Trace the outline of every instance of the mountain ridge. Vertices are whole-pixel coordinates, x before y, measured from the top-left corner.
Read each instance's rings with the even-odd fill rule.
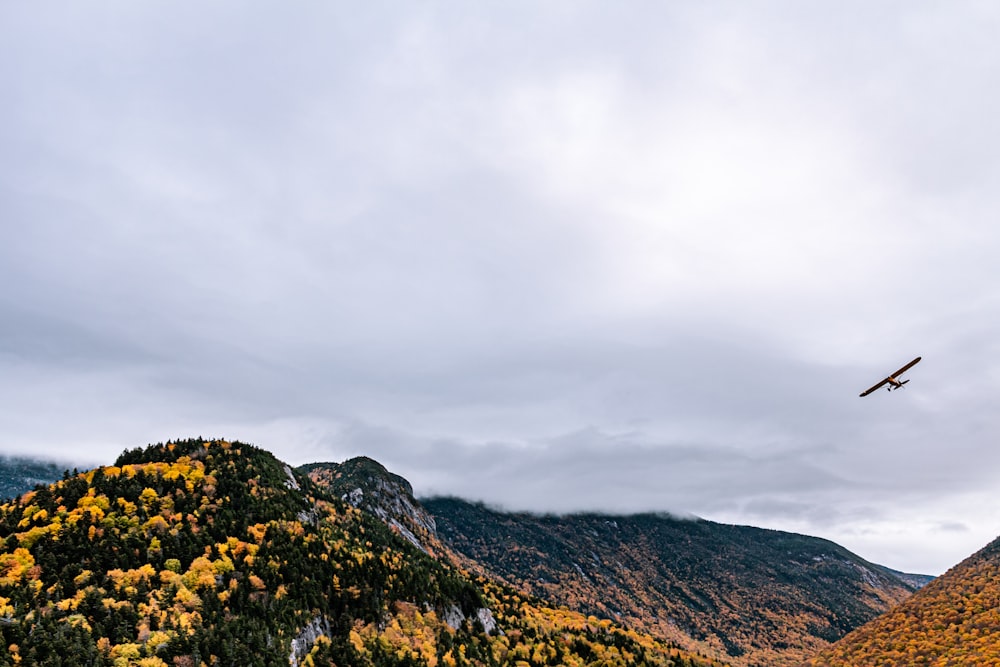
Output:
[[[389,471],[382,464],[366,456],[351,458],[341,463],[320,462],[301,465],[295,469],[315,483],[326,487],[336,496],[355,507],[374,514],[425,553],[433,554],[435,549],[440,550],[440,544],[436,536],[436,527],[433,517],[424,510],[414,496],[412,486],[406,479]]]
[[[546,606],[499,582],[468,573],[421,550],[373,514],[353,507],[266,451],[244,443],[192,438],[127,450],[113,463],[42,485],[0,505],[0,648],[0,665],[151,667],[326,665],[446,667],[560,664],[577,667],[599,660],[604,665],[666,667],[723,667],[722,663],[609,621]]]
[[[687,650],[690,660],[699,654],[741,666],[798,664],[907,597],[922,583],[921,575],[907,575],[868,562],[829,540],[744,526],[735,526],[663,513],[621,514],[580,513],[564,515],[505,512],[456,498],[415,499],[410,482],[369,457],[356,457],[340,463],[313,463],[293,468],[253,445],[195,440],[125,451],[113,465],[65,477],[52,486],[79,484],[81,477],[97,492],[108,479],[121,479],[123,470],[178,460],[169,447],[186,449],[189,466],[214,452],[246,451],[260,470],[225,480],[226,503],[238,497],[239,526],[256,519],[254,494],[288,499],[285,518],[307,534],[325,527],[332,502],[340,502],[358,518],[369,515],[368,535],[379,525],[431,559],[462,574],[471,589],[500,591],[506,585],[542,607],[562,607],[596,623],[605,618]],[[303,660],[327,635],[343,635],[346,627],[322,613],[298,618],[289,657]],[[473,622],[488,635],[505,619],[467,601],[486,598],[479,592],[461,604],[434,604],[435,615],[449,626]],[[0,567],[15,568],[22,533],[9,526],[2,545],[15,547],[0,556]],[[30,543],[52,537],[35,525],[42,512],[26,517]],[[176,512],[160,512],[170,531],[176,526]],[[15,501],[51,494],[44,485]],[[159,497],[168,486],[161,480],[148,489]],[[214,477],[207,506],[218,505]],[[67,516],[68,508],[51,507],[44,514]],[[133,504],[139,501],[135,490],[118,496]],[[217,561],[226,548],[205,546]],[[369,629],[368,640],[381,641],[377,629]],[[217,520],[211,512],[204,516],[211,526]],[[228,525],[235,519],[229,512],[221,523]],[[145,538],[161,541],[154,530]],[[183,650],[183,641],[174,641],[174,649]],[[117,561],[104,555],[108,567]],[[181,562],[188,567],[190,552]],[[325,652],[347,651],[343,646]]]
[[[593,513],[559,517],[493,512],[484,506],[453,499],[423,499],[423,503],[436,519],[442,541],[510,581],[520,582],[521,590],[583,612],[620,620],[630,626],[655,633],[692,648],[743,665],[793,665],[911,595],[913,588],[829,541],[787,533],[651,514],[612,517]]]
[[[47,459],[30,457],[23,456],[0,456],[0,499],[16,497],[40,484],[46,484],[56,481],[64,473],[65,467],[62,463]]]
[[[334,484],[336,494],[379,516],[397,530],[415,535],[434,552],[467,569],[497,577],[526,594],[596,617],[613,619],[695,650],[740,665],[794,665],[909,596],[916,587],[888,568],[870,563],[828,540],[750,527],[733,526],[661,513],[631,515],[586,513],[563,515],[504,512],[456,498],[414,498],[409,482],[369,459],[299,466],[314,482]],[[775,568],[726,542],[784,541],[800,560]],[[667,525],[692,551],[651,544],[651,536]],[[606,550],[594,538],[597,534],[609,538],[627,531],[630,536]],[[725,546],[727,556],[739,556],[722,563],[710,551]],[[756,594],[771,608],[758,614]],[[708,623],[708,617],[721,614],[729,620]],[[762,591],[751,595],[747,588],[752,584]],[[742,568],[743,574],[726,571],[731,567]],[[634,527],[636,521],[644,525],[645,532]],[[707,537],[709,548],[697,545]],[[774,635],[772,643],[759,637]],[[786,593],[794,602],[781,601]],[[836,592],[847,585],[849,593]],[[672,563],[658,562],[669,556]]]

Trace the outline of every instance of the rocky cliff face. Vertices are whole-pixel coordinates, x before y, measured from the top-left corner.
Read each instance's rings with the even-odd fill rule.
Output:
[[[384,466],[367,457],[359,457],[340,463],[315,463],[302,466],[297,470],[306,475],[313,481],[355,507],[378,517],[398,533],[424,552],[430,554],[440,554],[442,549],[437,533],[434,519],[414,497],[412,487],[408,481],[402,477],[389,472]]]

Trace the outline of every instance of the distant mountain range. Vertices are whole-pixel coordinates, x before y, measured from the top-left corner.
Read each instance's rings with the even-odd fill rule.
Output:
[[[409,483],[368,457],[290,468],[265,451],[242,443],[186,440],[127,451],[113,465],[70,475],[40,462],[0,460],[0,477],[18,498],[0,506],[0,634],[0,664],[45,665],[322,665],[660,665],[667,667],[985,664],[969,657],[991,655],[1000,604],[1000,544],[995,543],[921,590],[930,577],[899,573],[871,563],[829,541],[789,533],[653,514],[544,516],[503,512],[455,498],[416,499]]]
[[[54,462],[22,457],[0,457],[0,498],[10,498],[18,496],[39,484],[48,484],[58,479],[64,471],[64,467]]]

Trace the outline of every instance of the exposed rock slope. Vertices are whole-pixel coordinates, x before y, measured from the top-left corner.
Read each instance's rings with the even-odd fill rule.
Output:
[[[347,503],[375,515],[421,550],[431,553],[440,547],[433,518],[414,497],[412,487],[406,479],[390,472],[378,462],[367,457],[357,457],[341,463],[316,463],[300,466],[297,470]]]

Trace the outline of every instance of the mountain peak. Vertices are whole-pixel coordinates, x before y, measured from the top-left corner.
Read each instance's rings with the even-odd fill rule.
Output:
[[[414,498],[411,484],[404,478],[390,472],[381,464],[370,458],[361,455],[338,464],[329,462],[308,464],[298,468],[299,472],[305,475],[314,483],[355,507],[375,515],[425,553],[433,554],[441,551],[434,519]]]

